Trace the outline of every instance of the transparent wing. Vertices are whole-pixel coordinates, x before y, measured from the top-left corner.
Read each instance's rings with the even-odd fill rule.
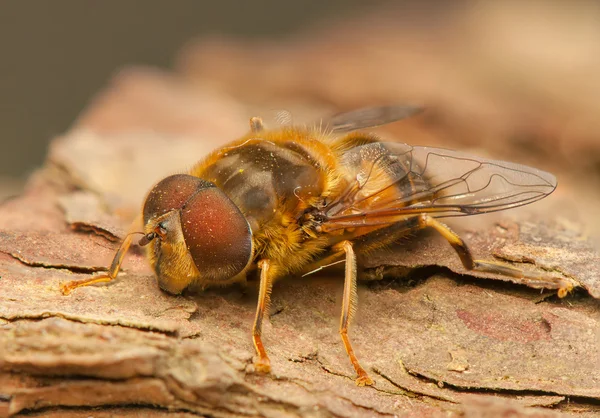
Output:
[[[337,115],[332,117],[323,123],[328,129],[335,133],[344,133],[383,125],[404,119],[414,115],[422,111],[423,107],[394,105],[388,106],[365,108]]]
[[[457,151],[436,148],[412,146],[398,143],[371,143],[353,148],[346,152],[342,160],[348,175],[348,187],[339,198],[329,203],[324,211],[328,219],[324,222],[330,227],[352,227],[394,223],[406,215],[427,213],[435,217],[463,216],[497,211],[532,203],[552,193],[557,185],[556,179],[552,174],[533,168],[508,162],[485,159]]]

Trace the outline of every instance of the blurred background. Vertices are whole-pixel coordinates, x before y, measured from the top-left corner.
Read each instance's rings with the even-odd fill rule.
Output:
[[[173,8],[163,1],[112,1],[98,2],[92,5],[75,0],[61,0],[45,3],[16,2],[0,0],[0,48],[2,55],[0,62],[0,138],[4,149],[0,156],[0,176],[4,194],[19,189],[27,175],[42,163],[51,139],[67,130],[92,97],[103,87],[118,70],[128,65],[139,64],[169,68],[182,46],[196,37],[220,35],[250,38],[280,39],[317,20],[340,19],[351,13],[360,13],[360,0],[346,0],[287,2],[264,0],[250,3],[227,0],[218,2],[182,0]],[[375,7],[384,2],[375,0],[369,8]]]
[[[302,121],[354,108],[392,103],[426,104],[428,112],[412,121],[385,128],[386,135],[406,142],[464,149],[483,155],[530,164],[555,172],[561,181],[560,191],[578,201],[577,210],[588,223],[599,225],[595,213],[600,201],[600,3],[593,1],[408,1],[295,1],[217,2],[182,0],[171,4],[161,1],[110,1],[90,3],[66,0],[38,3],[0,1],[0,136],[3,146],[0,156],[0,197],[18,193],[28,175],[43,163],[51,139],[83,128],[107,136],[129,132],[149,132],[174,136],[193,136],[217,145],[247,130],[247,117],[283,108]]]

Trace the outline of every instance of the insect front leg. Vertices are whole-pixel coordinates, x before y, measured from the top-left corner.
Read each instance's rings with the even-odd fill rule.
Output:
[[[265,311],[269,312],[270,299],[274,277],[272,273],[271,264],[269,260],[260,260],[258,266],[261,270],[259,292],[259,296],[254,324],[252,334],[253,341],[258,357],[256,361],[254,362],[255,368],[258,372],[269,373],[271,369],[270,366],[270,361],[261,339],[262,329],[262,323]]]
[[[374,383],[365,370],[360,365],[355,355],[348,336],[348,329],[352,318],[356,310],[357,298],[357,267],[356,256],[350,241],[343,241],[341,244],[346,254],[345,277],[342,305],[342,310],[339,331],[346,350],[352,364],[358,376],[355,382],[357,386],[373,385]]]
[[[560,283],[560,278],[549,276],[542,273],[529,272],[513,267],[489,261],[478,260],[474,260],[472,254],[464,241],[446,225],[425,214],[423,214],[418,217],[420,228],[431,227],[440,233],[451,245],[457,253],[463,265],[467,270],[471,270],[496,274],[522,279],[526,279],[530,285],[542,287],[558,287],[558,297],[565,297],[572,288],[571,284],[566,282]]]
[[[116,278],[122,264],[124,257],[131,245],[132,239],[132,234],[128,234],[123,241],[116,253],[108,270],[108,273],[80,280],[66,282],[61,284],[60,289],[63,294],[66,295],[70,294],[76,288],[90,285],[98,283],[109,282]]]

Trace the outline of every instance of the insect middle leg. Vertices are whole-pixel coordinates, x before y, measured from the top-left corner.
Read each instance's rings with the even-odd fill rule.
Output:
[[[353,244],[350,241],[346,240],[335,245],[332,250],[331,254],[318,262],[307,267],[306,274],[310,274],[332,264],[345,257],[345,278],[339,331],[346,351],[355,370],[358,376],[355,382],[358,386],[373,385],[373,381],[359,363],[350,342],[348,335],[348,331],[351,320],[356,310],[357,300],[357,262],[355,253],[353,248]]]
[[[374,383],[365,370],[362,368],[357,359],[348,337],[348,329],[352,318],[356,310],[357,298],[357,264],[356,257],[351,241],[343,241],[341,244],[346,256],[344,289],[342,303],[342,308],[339,331],[347,353],[354,368],[357,374],[357,378],[355,382],[357,386],[373,385]]]

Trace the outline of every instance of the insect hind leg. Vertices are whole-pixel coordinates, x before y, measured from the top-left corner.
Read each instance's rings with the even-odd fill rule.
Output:
[[[522,279],[524,283],[533,287],[548,288],[558,288],[558,296],[562,298],[568,294],[572,289],[572,285],[561,278],[555,277],[539,272],[530,272],[514,267],[490,261],[478,260],[474,259],[471,252],[465,242],[454,232],[446,225],[425,214],[422,214],[418,217],[420,229],[430,227],[434,229],[442,235],[447,240],[457,253],[464,267],[468,270],[497,274],[518,279]]]

